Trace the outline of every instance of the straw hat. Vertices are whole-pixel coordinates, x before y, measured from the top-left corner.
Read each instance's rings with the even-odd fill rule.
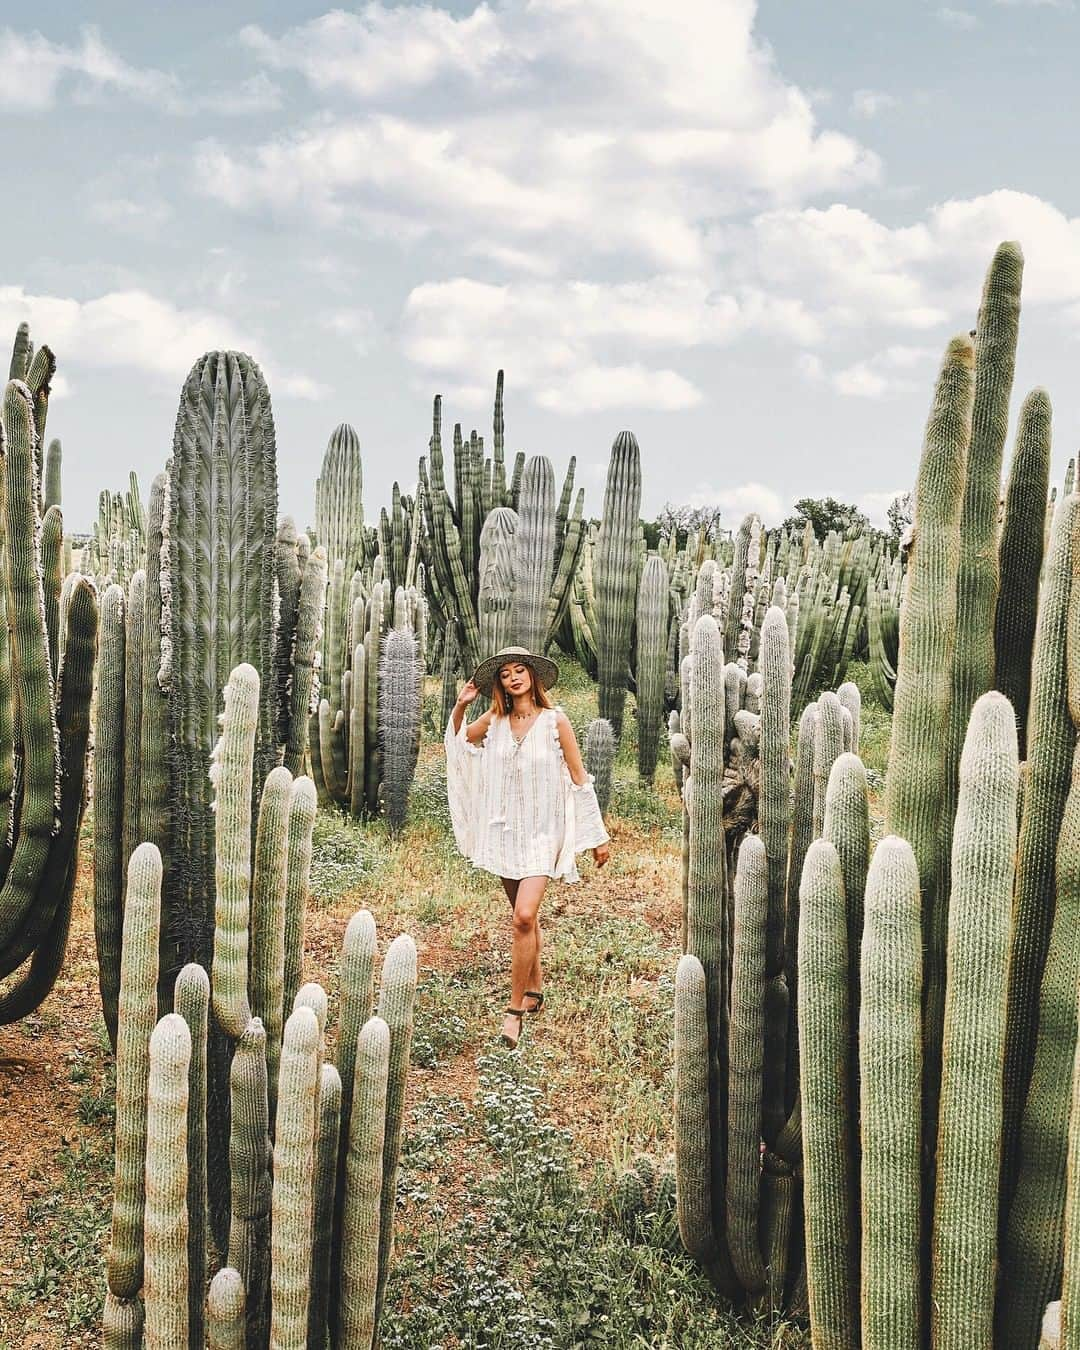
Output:
[[[499,670],[507,664],[520,664],[528,666],[539,678],[546,690],[557,684],[559,673],[558,665],[548,657],[533,654],[523,647],[512,646],[503,649],[480,663],[473,674],[472,680],[483,694],[490,695]]]

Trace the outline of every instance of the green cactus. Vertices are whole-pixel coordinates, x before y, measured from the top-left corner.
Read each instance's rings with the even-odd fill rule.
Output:
[[[385,1177],[384,1169],[392,1032],[382,1017],[374,1017],[365,1022],[356,1043],[357,1090],[352,1103],[346,1161],[338,1313],[339,1343],[367,1350],[373,1346],[379,1317],[379,1303],[382,1206],[380,1196]]]
[[[180,1350],[189,1342],[189,1312],[187,1130],[188,1096],[188,1073],[191,1055],[191,1036],[183,1016],[169,1012],[158,1022],[149,1040],[146,1130],[145,1272],[144,1285],[145,1342],[148,1347],[173,1347]]]
[[[1020,1126],[1034,1059],[1039,1019],[1039,990],[1050,944],[1056,900],[1055,858],[1069,784],[1069,769],[1077,735],[1069,714],[1067,643],[1071,588],[1080,540],[1080,495],[1069,495],[1059,505],[1053,523],[1034,645],[1024,801],[1020,825],[1009,980],[1005,1062],[1002,1179],[1002,1214],[1008,1215],[1019,1165]]]
[[[594,786],[601,813],[606,813],[610,804],[614,762],[617,746],[614,730],[608,720],[601,717],[592,720],[587,726],[584,739],[584,762],[587,772],[594,778]]]
[[[761,782],[758,806],[761,836],[768,860],[768,924],[765,973],[769,979],[782,971],[784,964],[785,875],[788,857],[791,786],[789,741],[790,736],[791,661],[786,620],[783,610],[774,606],[769,609],[763,621],[759,649],[759,666],[762,678],[761,707]]]
[[[270,1344],[277,1350],[304,1350],[307,1344],[308,1312],[311,1273],[312,1179],[316,1113],[315,1100],[319,1069],[318,1053],[321,1034],[315,1012],[303,1005],[291,1013],[283,1033],[273,1167],[271,1296]]]
[[[1080,753],[1074,750],[1068,794],[1064,805],[1056,848],[1056,899],[1045,966],[1040,988],[1034,1061],[1021,1121],[1018,1149],[1019,1165],[1014,1195],[1003,1234],[997,1331],[1004,1343],[1021,1345],[1035,1341],[1044,1308],[1061,1285],[1071,1071],[1077,1036],[1075,933],[1080,917]],[[1080,542],[1073,533],[1071,557],[1071,596],[1066,609],[1067,699],[1074,735],[1080,727],[1080,606],[1074,602],[1080,591]],[[1036,809],[1030,787],[1024,798]],[[1071,497],[1073,527],[1078,517]]]
[[[284,938],[282,988],[282,1008],[291,1007],[301,981],[304,932],[304,915],[308,896],[312,853],[312,835],[317,806],[315,785],[309,777],[294,778],[290,793],[286,837],[286,872]]]
[[[409,793],[415,771],[419,745],[423,674],[416,638],[410,628],[402,627],[389,630],[383,645],[379,669],[379,734],[383,771],[383,804],[390,831],[396,833],[404,827],[408,808]]]
[[[818,700],[818,714],[815,726],[813,773],[814,786],[813,805],[813,838],[820,838],[823,834],[828,782],[834,764],[844,751],[843,736],[842,707],[836,694],[826,690]]]
[[[516,581],[515,564],[515,539],[518,523],[517,513],[505,507],[497,507],[485,518],[480,535],[479,588],[478,606],[481,648],[485,654],[491,654],[511,644],[511,624]]]
[[[710,1122],[710,1055],[707,1000],[707,977],[700,959],[689,953],[680,958],[675,979],[675,1130],[678,1224],[684,1246],[720,1288],[733,1297],[739,1287],[725,1251],[721,1249],[714,1224],[712,1198],[713,1146]]]
[[[641,494],[640,454],[636,438],[629,431],[620,432],[613,443],[606,484],[603,513],[596,548],[595,565],[598,660],[599,670],[599,714],[610,721],[617,737],[621,737],[624,707],[630,668],[631,635],[634,622],[641,562],[640,498]]]
[[[247,1293],[246,1314],[248,1343],[264,1344],[268,1327],[266,1305],[269,1283],[272,1182],[268,1166],[270,1152],[266,1065],[266,1034],[261,1022],[254,1017],[236,1043],[230,1070],[230,1114],[229,1165],[227,1174],[218,1172],[216,1179],[219,1184],[228,1176],[231,1213],[228,1229],[227,1264],[236,1270]]]
[[[106,1291],[103,1313],[103,1350],[142,1350],[144,1321],[142,1300],[139,1296],[129,1299],[119,1299],[111,1291]]]
[[[543,456],[533,456],[527,461],[522,484],[517,526],[513,538],[515,583],[512,602],[510,626],[514,641],[534,652],[542,652],[546,642],[547,606],[552,587],[555,550],[555,488],[553,471],[549,460]]]
[[[192,1348],[204,1345],[204,1292],[207,1272],[206,1237],[207,1193],[206,1123],[206,1053],[210,990],[208,975],[199,965],[193,963],[184,967],[177,978],[175,990],[175,1009],[188,1025],[191,1047],[188,1081],[187,1152],[187,1194],[189,1298],[188,1318],[189,1336]]]
[[[317,1094],[312,1222],[311,1293],[308,1316],[307,1346],[325,1346],[328,1331],[333,1270],[332,1265],[336,1181],[340,1147],[342,1082],[338,1069],[332,1064],[322,1063]]]
[[[833,844],[817,838],[807,852],[800,891],[798,1002],[800,1034],[804,1048],[800,1064],[805,1184],[806,1266],[810,1313],[815,1345],[843,1348],[858,1346],[858,1251],[855,1223],[857,1185],[853,1173],[853,1108],[845,1075],[837,1073],[837,1065],[846,1065],[851,1038],[846,916],[841,862]]]
[[[384,959],[378,1004],[378,1015],[387,1025],[391,1034],[386,1094],[386,1122],[384,1136],[380,1209],[380,1227],[377,1295],[375,1303],[375,1320],[377,1326],[381,1313],[393,1247],[393,1222],[396,1199],[398,1161],[400,1156],[406,1074],[411,1047],[417,974],[417,954],[414,940],[406,934],[400,934],[391,943]]]
[[[216,918],[213,948],[212,984],[214,1015],[224,1033],[238,1040],[251,1020],[248,987],[252,834],[251,827],[252,778],[261,684],[256,669],[243,663],[234,669],[225,687],[221,736],[214,750],[210,776],[216,791]]]
[[[206,1315],[209,1350],[245,1350],[245,1289],[239,1272],[228,1266],[223,1266],[217,1273],[211,1282],[206,1304]]]
[[[950,685],[957,607],[956,586],[964,480],[973,393],[974,351],[970,337],[953,338],[943,361],[928,422],[915,494],[915,543],[909,562],[906,599],[901,618],[899,659],[885,804],[885,830],[910,842],[919,865],[926,958],[924,977],[927,984],[924,1067],[924,1147],[932,1157],[937,1124],[937,1099],[944,992],[946,914],[937,899],[942,841],[941,815],[945,802],[945,742],[950,706]]]
[[[149,1069],[149,1043],[157,1018],[157,947],[161,902],[162,864],[158,848],[149,843],[138,846],[129,863],[122,940],[116,1068],[116,1122],[114,1203],[107,1263],[107,1286],[115,1298],[134,1299],[143,1286],[143,1222],[147,1128],[146,1094]]]
[[[250,882],[250,955],[246,982],[250,994],[251,1014],[262,1020],[267,1036],[267,1073],[269,1114],[274,1119],[276,1107],[278,1068],[284,1011],[284,994],[288,816],[294,779],[288,769],[280,765],[268,774],[260,799],[256,837],[254,869]],[[228,847],[228,837],[219,834],[219,855],[223,845]]]
[[[769,901],[769,858],[761,837],[748,833],[740,844],[734,888],[734,914],[731,989],[730,1054],[728,1102],[727,1226],[731,1260],[742,1286],[752,1295],[765,1288],[765,1268],[760,1246],[759,1186],[762,1127],[762,1083],[765,1052],[764,992]]]
[[[659,736],[663,717],[668,630],[669,598],[670,589],[667,565],[659,555],[650,555],[643,566],[637,600],[635,681],[638,719],[638,769],[643,782],[651,783],[654,778],[659,748]]]
[[[1052,439],[1052,411],[1048,393],[1038,388],[1028,395],[1020,409],[1014,454],[1008,482],[999,548],[1000,585],[994,619],[994,686],[1009,698],[1016,712],[1020,760],[1026,759],[1026,736],[1031,695],[1033,650],[1036,634],[1039,581],[1043,563],[1044,545],[1043,517],[1047,500]]]
[[[324,548],[331,565],[340,560],[349,575],[370,561],[367,551],[362,497],[363,477],[359,439],[353,427],[343,423],[330,435],[315,489],[317,543]]]
[[[612,1206],[615,1214],[624,1227],[631,1231],[636,1220],[645,1213],[648,1201],[646,1187],[638,1171],[632,1168],[622,1171],[617,1178],[612,1198]]]
[[[866,881],[865,916],[861,955],[859,1033],[862,1210],[861,1293],[863,1350],[920,1350],[920,1257],[922,1036],[921,1032],[922,948],[918,868],[909,844],[891,835],[875,848]]]
[[[960,766],[960,786],[953,840],[952,877],[932,1255],[931,1338],[940,1349],[993,1343],[1005,1017],[1005,1002],[1000,995],[1007,979],[1016,843],[1018,763],[1014,712],[1007,699],[994,690],[981,696],[973,709]]]

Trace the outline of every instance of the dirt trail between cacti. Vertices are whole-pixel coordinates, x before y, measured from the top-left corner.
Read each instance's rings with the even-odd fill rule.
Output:
[[[76,1332],[63,1321],[76,1278],[90,1301],[103,1293],[108,1196],[111,1190],[109,1099],[93,931],[91,857],[84,851],[68,953],[57,987],[36,1014],[0,1031],[0,1350],[58,1350],[100,1343],[99,1323],[85,1314]],[[588,864],[577,887],[554,887],[546,903],[545,931],[599,934],[578,961],[577,985],[555,979],[547,1010],[528,1027],[528,1040],[552,1071],[546,1079],[549,1112],[555,1123],[573,1132],[582,1165],[610,1157],[613,1111],[596,1084],[604,1070],[592,1044],[609,998],[624,1000],[648,1018],[670,1001],[658,984],[658,972],[677,957],[679,935],[677,843],[620,821],[612,824],[617,861],[600,873]],[[326,908],[309,908],[305,934],[305,978],[323,981],[335,1003],[337,966],[345,925],[358,906],[369,905],[378,917],[380,949],[403,927],[416,937],[422,982],[417,1025],[436,1041],[457,1014],[453,1038],[440,1044],[429,1068],[417,1065],[410,1074],[406,1110],[420,1127],[448,1101],[471,1111],[478,1095],[478,1056],[493,1048],[506,993],[510,940],[509,913],[496,891],[457,897],[435,890],[441,908],[421,915],[414,908],[438,886],[439,872],[427,870],[420,839],[406,843],[403,863],[383,880],[376,874]],[[653,955],[639,970],[627,970],[624,950],[608,950],[603,925],[624,920],[654,933],[664,966]],[[459,1213],[473,1208],[472,1181],[483,1165],[467,1135],[443,1146],[461,1159],[455,1195],[444,1199]],[[68,1211],[86,1203],[92,1197],[91,1216],[67,1233]]]

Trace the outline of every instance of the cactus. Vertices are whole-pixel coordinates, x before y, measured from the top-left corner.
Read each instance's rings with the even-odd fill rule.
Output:
[[[1056,898],[1055,859],[1069,783],[1069,768],[1077,736],[1069,714],[1067,643],[1071,588],[1080,540],[1080,495],[1070,495],[1061,502],[1054,518],[1034,646],[1027,744],[1026,786],[1019,834],[1005,1054],[1002,1183],[1002,1213],[1008,1214],[1019,1164],[1020,1125],[1035,1055],[1040,984],[1050,945]]]
[[[500,506],[491,511],[485,519],[480,535],[479,582],[478,607],[481,649],[486,654],[496,652],[511,644],[511,624],[516,584],[516,555],[515,540],[518,523],[518,515],[508,508]]]
[[[973,392],[974,352],[970,337],[953,338],[943,361],[928,422],[915,499],[915,544],[909,564],[907,596],[901,619],[899,662],[885,807],[885,830],[910,842],[919,865],[926,960],[924,975],[927,986],[925,1036],[924,1147],[932,1153],[937,1124],[937,1088],[943,1008],[945,916],[938,902],[945,768],[944,748],[949,707],[952,651],[956,620],[956,586],[965,467]]]
[[[1051,447],[1052,414],[1049,396],[1038,388],[1027,396],[1020,410],[1014,454],[1008,483],[999,549],[1001,583],[997,598],[994,625],[994,686],[1010,700],[1016,712],[1020,759],[1026,758],[1026,735],[1031,694],[1033,650],[1036,632],[1039,579],[1043,563],[1044,543],[1042,516],[1048,490]]]
[[[1016,845],[1017,746],[1013,708],[1002,695],[990,691],[974,705],[960,766],[960,788],[953,840],[952,876],[934,1222],[931,1297],[931,1333],[934,1345],[943,1348],[993,1343],[1005,1005],[1000,993],[1006,982]]]
[[[256,1344],[264,1342],[267,1325],[266,1301],[269,1287],[270,1228],[272,1188],[267,1162],[270,1151],[266,1061],[266,1034],[261,1022],[253,1018],[236,1044],[230,1070],[230,1131],[227,1172],[217,1171],[218,1180],[228,1175],[231,1211],[228,1233],[227,1264],[237,1271],[247,1295],[245,1315],[248,1339]]]
[[[377,1295],[380,1283],[381,1219],[380,1187],[384,1177],[385,1130],[388,1111],[388,1078],[391,1053],[391,1031],[384,1020],[376,1016],[366,1022],[357,1041],[358,1092],[354,1099],[349,1125],[339,1296],[340,1343],[362,1350],[371,1350],[378,1322]]]
[[[855,1189],[851,1166],[853,1151],[852,1112],[847,1081],[836,1073],[836,1065],[846,1063],[851,1036],[849,1008],[849,971],[843,878],[839,856],[831,843],[818,839],[808,849],[801,884],[799,938],[799,1025],[805,1051],[801,1057],[801,1077],[805,1190],[806,1264],[811,1324],[816,1345],[854,1348],[858,1343],[858,1252],[855,1237]]]
[[[146,1100],[150,1036],[156,1023],[157,941],[161,902],[162,866],[159,851],[149,842],[136,849],[129,863],[121,961],[116,1073],[115,1195],[107,1264],[107,1286],[115,1298],[130,1300],[138,1295],[143,1285],[143,1222],[147,1118]]]
[[[611,723],[601,717],[592,720],[586,729],[584,740],[584,761],[587,772],[592,776],[601,813],[606,813],[610,805],[614,760],[617,747],[616,739]]]
[[[664,693],[667,650],[669,600],[669,583],[667,567],[661,556],[653,555],[646,559],[642,572],[637,602],[635,683],[637,698],[638,728],[638,767],[642,781],[651,783],[654,777],[658,754],[660,729],[664,712]]]
[[[1018,1149],[1019,1166],[1013,1199],[1004,1230],[1001,1255],[1002,1277],[996,1330],[1010,1344],[1031,1343],[1038,1333],[1039,1317],[1061,1284],[1071,1070],[1077,1035],[1075,933],[1080,914],[1080,753],[1074,750],[1068,791],[1056,844],[1056,901],[1040,990],[1034,1060],[1021,1121]],[[1071,553],[1071,601],[1066,608],[1067,702],[1074,735],[1080,727],[1080,609],[1074,598],[1080,591],[1080,547],[1074,532]],[[1067,516],[1076,529],[1077,512],[1072,498]]]
[[[767,919],[769,910],[769,863],[765,845],[757,835],[746,835],[740,846],[734,889],[734,913],[731,1000],[727,1191],[728,1232],[732,1263],[742,1286],[753,1295],[765,1286],[765,1270],[759,1243],[759,1142],[762,1136],[762,1077],[765,1043],[764,998]]]
[[[280,1092],[276,1122],[273,1167],[271,1308],[270,1343],[272,1350],[303,1350],[307,1343],[309,1290],[311,1271],[312,1193],[311,1185],[316,1114],[315,1099],[319,1070],[318,1057],[320,1030],[314,1011],[301,1005],[290,1016],[284,1030],[281,1059]]]
[[[344,423],[336,428],[329,439],[315,488],[316,536],[331,563],[341,560],[348,576],[370,561],[368,551],[362,499],[363,477],[359,438],[352,427]]]
[[[515,583],[511,612],[510,627],[515,643],[535,652],[544,651],[547,634],[547,606],[552,587],[555,550],[555,484],[551,464],[545,456],[533,456],[526,464],[522,485],[517,527],[513,537]]]
[[[876,847],[866,881],[865,920],[861,952],[859,1035],[861,1149],[861,1271],[862,1345],[865,1350],[917,1350],[920,1345],[920,1158],[922,1059],[921,1015],[922,953],[918,870],[909,844],[890,836]]]
[[[121,836],[123,817],[123,773],[118,771],[123,762],[123,706],[125,657],[124,594],[121,587],[112,583],[102,598],[99,669],[99,693],[96,712],[94,772],[94,865],[95,933],[103,1016],[114,1051],[117,1038],[117,1001],[119,996],[123,881],[123,859]]]
[[[48,347],[41,347],[26,369],[26,382],[12,381],[4,391],[0,440],[3,475],[0,536],[4,542],[0,579],[0,603],[5,631],[0,648],[0,732],[7,748],[0,750],[0,804],[6,835],[0,851],[0,979],[25,967],[0,996],[0,1026],[34,1011],[52,988],[64,958],[77,865],[77,840],[83,811],[85,762],[98,616],[95,589],[86,578],[77,578],[60,594],[60,519],[57,507],[50,514],[48,532],[42,528],[39,505],[41,447],[49,383],[55,364]],[[18,367],[31,346],[21,329],[11,366]]]
[[[144,1305],[146,1350],[179,1350],[188,1342],[189,1284],[188,1252],[187,1149],[188,1073],[191,1054],[191,1039],[187,1024],[181,1015],[171,1012],[160,1020],[149,1038],[146,1140],[145,1271]]]
[[[333,1247],[335,1196],[338,1161],[341,1155],[340,1136],[342,1081],[338,1069],[332,1064],[322,1063],[317,1094],[311,1247],[311,1296],[309,1302],[307,1341],[308,1346],[324,1346],[327,1337],[333,1272],[331,1264]]]
[[[206,1314],[209,1350],[244,1350],[245,1300],[245,1289],[239,1272],[228,1266],[224,1266],[217,1273],[211,1282],[206,1304]]]
[[[187,1255],[189,1296],[188,1321],[190,1342],[200,1348],[204,1341],[204,1291],[207,1269],[206,1246],[207,1185],[206,1134],[206,1051],[210,988],[206,972],[195,963],[184,967],[177,978],[175,993],[175,1010],[187,1024],[191,1045],[188,1081],[187,1152],[187,1205],[188,1239]]]
[[[637,441],[631,432],[621,432],[613,444],[607,479],[602,520],[596,546],[595,571],[596,582],[597,648],[599,671],[599,713],[611,723],[617,738],[621,736],[624,705],[630,666],[631,633],[635,615],[640,568],[640,507],[641,485],[640,456]]]
[[[384,642],[379,670],[379,736],[383,767],[383,802],[388,825],[393,833],[404,827],[408,807],[409,792],[416,766],[420,735],[419,724],[423,674],[415,637],[408,627],[390,629]]]

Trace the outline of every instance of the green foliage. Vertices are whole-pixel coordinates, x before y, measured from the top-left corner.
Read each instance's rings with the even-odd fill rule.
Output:
[[[800,532],[809,524],[818,542],[824,542],[829,533],[834,531],[844,538],[863,533],[869,528],[869,519],[855,505],[843,503],[831,496],[821,498],[804,497],[796,501],[794,513],[783,521],[780,529]]]

